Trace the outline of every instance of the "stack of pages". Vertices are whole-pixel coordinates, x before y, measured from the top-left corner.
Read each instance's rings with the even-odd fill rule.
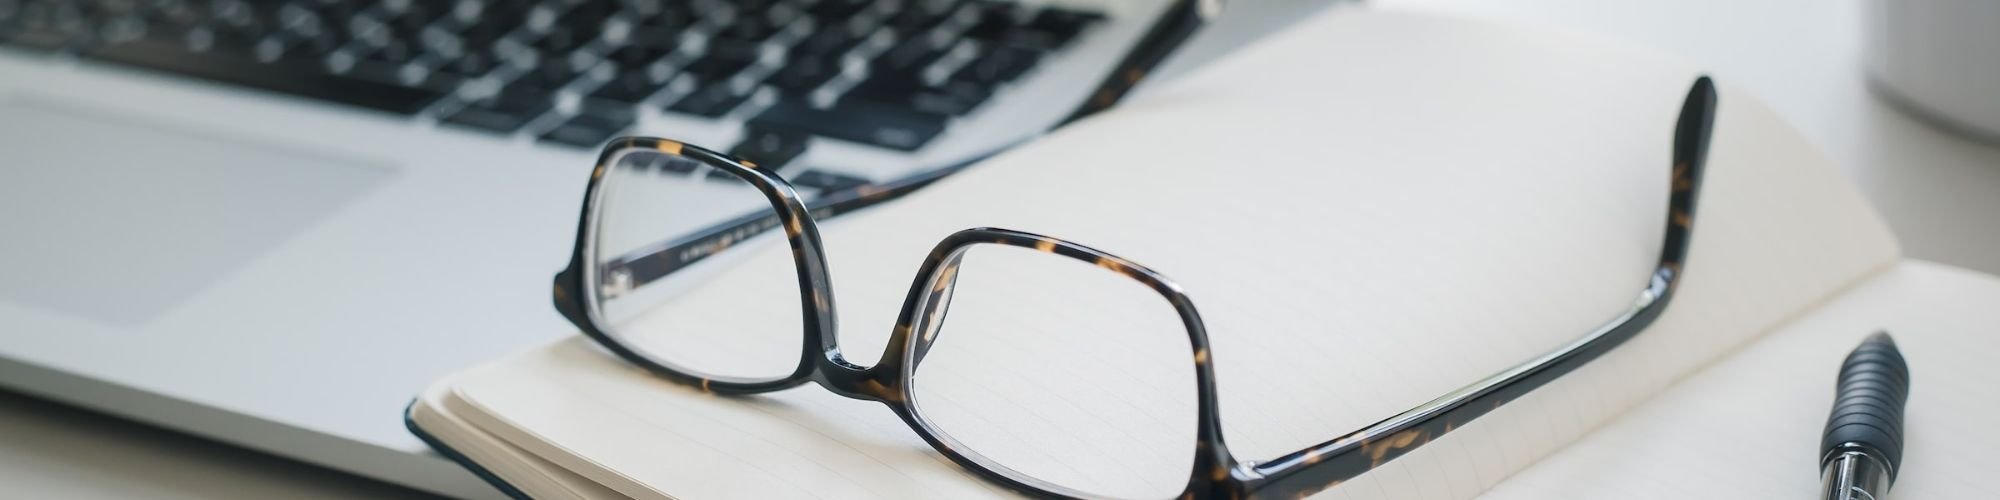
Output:
[[[1009,153],[894,203],[823,225],[848,358],[869,365],[881,351],[913,272],[938,239],[963,228],[990,226],[1049,234],[1113,252],[1162,272],[1184,286],[1207,320],[1227,442],[1246,461],[1272,458],[1362,427],[1569,342],[1629,307],[1656,259],[1665,217],[1670,140],[1682,97],[1700,68],[1652,52],[1559,34],[1414,14],[1336,10],[1112,111]],[[1439,440],[1319,496],[1357,499],[1810,498],[1818,488],[1818,446],[1841,357],[1871,331],[1891,330],[1912,367],[1906,452],[1894,492],[1898,498],[1997,498],[2000,490],[1983,475],[1999,468],[2000,430],[1988,424],[1999,404],[2000,278],[1900,258],[1892,234],[1833,166],[1754,97],[1735,90],[1722,73],[1719,113],[1683,288],[1657,323],[1605,356]],[[538,498],[965,498],[1009,495],[943,459],[880,404],[843,399],[814,386],[750,397],[720,397],[651,376],[578,337],[466,369],[425,390],[408,412],[413,428],[514,492]],[[718,309],[770,300],[725,274],[682,299]]]

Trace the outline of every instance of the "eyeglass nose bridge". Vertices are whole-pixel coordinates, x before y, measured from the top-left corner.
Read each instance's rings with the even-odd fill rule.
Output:
[[[829,344],[812,376],[813,381],[838,394],[852,398],[898,403],[907,398],[902,382],[928,352],[942,323],[955,287],[958,269],[968,244],[951,249],[944,257],[928,259],[918,274],[917,282],[923,293],[909,297],[917,302],[905,304],[903,314],[895,326],[888,346],[879,363],[872,367],[863,367],[845,360],[837,344]],[[938,251],[944,251],[947,247],[941,244]]]

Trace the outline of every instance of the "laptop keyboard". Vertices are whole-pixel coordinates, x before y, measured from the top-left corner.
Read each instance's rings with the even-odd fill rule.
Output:
[[[743,140],[731,152],[775,168],[798,156],[814,136],[904,151],[920,149],[958,117],[984,106],[997,88],[1014,80],[1102,19],[1094,13],[987,0],[488,0],[256,1],[234,0],[0,0],[0,45],[130,65],[402,115],[428,115],[449,126],[500,134],[524,133],[550,144],[592,148],[634,126],[642,107],[695,119],[744,118]],[[855,182],[835,175],[814,183]]]

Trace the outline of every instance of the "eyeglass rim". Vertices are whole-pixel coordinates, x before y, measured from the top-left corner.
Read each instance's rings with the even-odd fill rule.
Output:
[[[805,383],[814,368],[811,354],[822,338],[828,338],[837,324],[832,294],[818,232],[794,187],[769,171],[701,147],[669,139],[646,137],[625,137],[610,142],[600,154],[588,186],[569,265],[555,277],[554,294],[555,307],[587,336],[613,353],[657,375],[717,393],[744,394],[779,390]],[[800,354],[793,371],[779,378],[736,377],[711,374],[681,366],[663,357],[630,347],[603,314],[597,291],[599,261],[596,245],[606,180],[628,155],[643,152],[655,153],[687,159],[730,174],[755,187],[772,207],[792,252],[800,292],[802,325]]]
[[[996,482],[1040,495],[1067,498],[1089,498],[1095,494],[1045,481],[1013,469],[972,450],[926,417],[914,396],[914,377],[926,340],[921,332],[940,293],[947,293],[956,283],[946,282],[964,254],[979,245],[997,245],[1022,248],[1081,261],[1142,284],[1165,299],[1174,309],[1187,335],[1195,372],[1196,394],[1196,433],[1189,479],[1177,497],[1200,491],[1214,491],[1217,481],[1225,481],[1236,463],[1222,444],[1218,398],[1213,370],[1209,365],[1209,344],[1205,325],[1193,303],[1182,287],[1161,273],[1108,252],[1059,238],[1016,230],[984,227],[960,230],[942,239],[925,258],[907,295],[889,340],[894,356],[886,354],[878,367],[893,368],[897,380],[893,388],[901,395],[897,411],[930,445],[956,462]]]

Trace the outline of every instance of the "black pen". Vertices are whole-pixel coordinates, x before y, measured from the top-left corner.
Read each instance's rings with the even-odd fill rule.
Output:
[[[1824,431],[1821,447],[1822,498],[1826,500],[1878,500],[1885,497],[1899,469],[1903,443],[1902,418],[1910,382],[1907,364],[1887,332],[1878,332],[1871,335],[1846,357],[1839,374],[1834,404]]]

